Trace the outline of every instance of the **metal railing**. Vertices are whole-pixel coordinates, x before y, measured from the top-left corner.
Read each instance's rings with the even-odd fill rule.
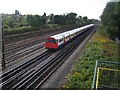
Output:
[[[103,61],[96,61],[96,65],[94,71],[94,76],[92,86],[92,90],[96,90],[100,88],[111,88],[120,89],[120,63],[115,62]]]

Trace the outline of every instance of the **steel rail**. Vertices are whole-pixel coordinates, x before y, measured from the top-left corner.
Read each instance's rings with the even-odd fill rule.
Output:
[[[13,76],[20,71],[32,64],[36,62],[39,58],[43,58],[44,56],[49,55],[49,51],[47,51],[41,54],[41,55],[36,57],[33,59],[26,62],[24,62],[17,66],[6,72],[1,75],[0,76],[2,77],[2,81],[4,81],[2,84],[4,85],[5,80],[6,80],[12,76]],[[8,81],[9,81],[9,80],[8,79]],[[6,84],[7,84],[7,83],[6,82]]]
[[[42,46],[38,45],[37,46],[30,48],[26,50],[24,50],[15,54],[12,55],[5,58],[5,63],[8,64],[14,61],[15,61],[23,56],[24,56],[34,51],[43,47],[43,44]]]

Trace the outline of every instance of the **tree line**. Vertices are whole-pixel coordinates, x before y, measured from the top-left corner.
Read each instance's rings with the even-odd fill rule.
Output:
[[[70,13],[61,15],[57,15],[51,14],[47,16],[45,12],[43,15],[18,15],[12,14],[14,15],[3,16],[3,26],[5,29],[9,28],[13,28],[27,26],[36,27],[40,27],[45,26],[49,24],[56,25],[73,25],[78,24],[80,25],[92,23],[97,20],[93,19],[88,19],[88,18],[87,16],[81,17],[83,16],[77,16],[77,14],[72,12]]]
[[[120,29],[119,31],[120,27],[120,1],[118,2],[108,2],[104,10],[102,15],[101,16],[101,21],[104,28],[105,32],[110,38],[114,40],[116,38],[118,38],[120,41]]]

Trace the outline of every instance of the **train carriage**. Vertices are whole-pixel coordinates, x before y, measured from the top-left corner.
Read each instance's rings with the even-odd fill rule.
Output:
[[[64,37],[60,36],[59,37],[57,36],[58,37],[54,36],[50,36],[52,37],[48,37],[46,41],[45,46],[47,48],[51,48],[58,49],[58,48],[62,43],[62,38]]]
[[[72,40],[74,38],[81,34],[83,32],[84,32],[93,26],[95,24],[92,24],[88,25],[78,28],[68,31],[63,33],[48,37],[46,40],[45,44],[45,48],[50,49],[57,49],[61,47],[65,44]]]

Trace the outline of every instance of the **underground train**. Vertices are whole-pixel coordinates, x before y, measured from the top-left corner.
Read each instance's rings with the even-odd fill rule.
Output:
[[[88,25],[78,28],[65,32],[55,35],[51,36],[47,38],[46,39],[45,44],[45,48],[48,49],[57,49],[61,47],[65,44],[66,44],[74,38],[84,32],[90,28],[94,26],[94,24],[89,24],[91,25]]]

